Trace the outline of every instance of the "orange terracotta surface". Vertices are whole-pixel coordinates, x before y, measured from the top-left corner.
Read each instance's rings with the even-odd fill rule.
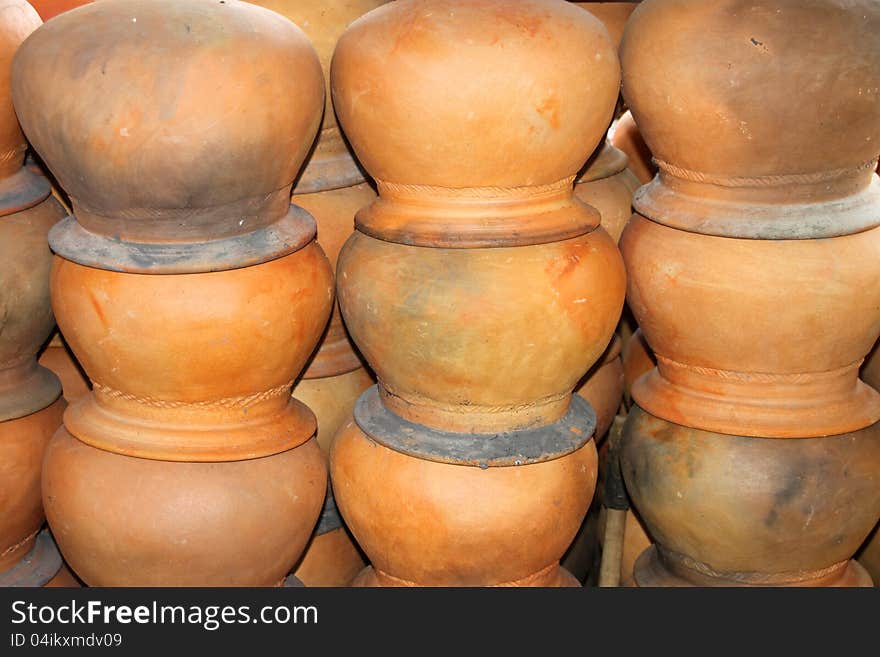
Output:
[[[628,159],[626,155],[606,141],[589,160],[586,167],[575,180],[574,192],[576,197],[599,211],[601,218],[601,225],[617,244],[624,227],[631,217],[633,194],[639,186],[639,181],[628,168]]]
[[[70,408],[64,423],[75,436],[93,445],[131,455],[174,460],[222,460],[272,454],[299,445],[314,434],[315,421],[310,411],[290,399],[289,389],[319,339],[333,301],[332,272],[321,248],[314,243],[292,254],[260,265],[222,272],[157,276],[104,271],[57,258],[52,273],[53,303],[60,328],[94,385],[92,395]]]
[[[667,555],[665,562],[687,579],[689,572],[699,584],[701,575],[722,579],[732,584],[770,584],[815,583],[833,575],[844,576],[849,559],[870,532],[880,514],[880,457],[879,424],[868,430],[831,437],[796,440],[763,440],[705,432],[667,423],[635,408],[628,418],[629,439],[624,444],[623,466],[629,494],[650,532]]]
[[[578,2],[573,3],[588,11],[600,20],[609,32],[616,47],[619,47],[626,23],[629,17],[640,2]]]
[[[62,400],[58,400],[43,410],[17,419],[0,422],[0,572],[7,570],[29,552],[45,520],[41,498],[41,466],[45,448],[56,429],[61,425],[62,416],[66,403]]]
[[[875,84],[876,53],[880,43],[880,12],[871,0],[837,3],[824,0],[776,0],[757,6],[745,17],[723,2],[709,3],[698,0],[651,0],[641,3],[631,17],[621,49],[625,97],[646,142],[657,159],[686,169],[711,174],[750,177],[779,174],[812,173],[848,168],[876,160],[880,138],[876,99],[864,89]],[[666,94],[672,84],[680,90],[678,99]],[[706,65],[694,66],[694,52]],[[809,41],[821,35],[821,47]],[[725,61],[729,66],[707,65]],[[861,177],[873,172],[873,165]]]
[[[593,493],[596,477],[596,449],[592,442],[569,455],[543,463],[513,467],[480,468],[446,464],[413,458],[382,446],[366,437],[354,422],[347,423],[338,434],[331,451],[331,474],[338,505],[358,542],[369,556],[382,585],[414,585],[477,586],[515,584],[540,572],[536,585],[551,585],[563,577],[556,562],[574,538]]]
[[[175,463],[129,457],[93,448],[61,429],[47,448],[43,476],[43,494],[47,517],[61,551],[76,573],[90,586],[270,586],[280,584],[307,543],[321,507],[326,488],[326,461],[315,441],[269,457],[221,463]]]
[[[293,23],[273,12],[237,0],[222,2],[120,0],[111,4],[93,3],[51,20],[20,50],[15,63],[13,96],[27,136],[71,199],[77,220],[90,234],[149,243],[221,238],[238,235],[276,222],[288,212],[289,188],[308,152],[318,128],[324,99],[322,72],[318,58],[305,35]],[[235,166],[217,166],[221,162],[235,162]]]
[[[23,166],[27,143],[18,123],[12,101],[10,90],[10,75],[13,57],[21,43],[36,29],[40,26],[42,21],[33,7],[24,0],[3,0],[0,4],[0,178],[7,178]]]
[[[610,136],[611,143],[626,154],[629,162],[628,167],[642,184],[650,182],[657,173],[657,168],[652,159],[651,151],[645,143],[631,113],[628,109],[617,121]]]
[[[75,401],[88,394],[91,389],[91,383],[72,353],[66,345],[60,335],[56,334],[40,355],[38,361],[40,365],[52,371],[61,381],[63,396],[67,402]]]
[[[91,2],[93,0],[29,0],[29,4],[33,6],[39,14],[44,22],[57,15]]]
[[[350,333],[381,381],[385,404],[397,414],[415,422],[462,432],[491,432],[503,427],[532,427],[558,420],[568,408],[571,390],[587,369],[600,357],[612,334],[623,303],[624,274],[618,250],[602,228],[582,236],[551,244],[495,249],[421,249],[375,239],[355,232],[339,257],[338,298]],[[492,349],[486,349],[486,336],[492,336]]]
[[[659,370],[633,384],[632,398],[649,413],[676,423],[721,433],[795,438],[836,434],[864,428],[880,419],[880,396],[858,380],[858,367],[880,332],[880,319],[875,311],[880,305],[880,228],[830,240],[739,240],[683,232],[658,224],[636,215],[625,230],[620,246],[629,271],[628,301],[646,339],[658,360]],[[859,294],[841,293],[847,290],[860,290]]]
[[[80,588],[83,586],[72,572],[69,569],[66,565],[63,565],[57,575],[44,585],[45,588]]]
[[[345,528],[341,527],[326,533],[313,536],[302,559],[293,574],[308,587],[338,587],[347,586],[366,565],[363,555],[355,545]]]
[[[340,40],[333,58],[331,87],[337,115],[360,161],[377,181],[381,199],[358,213],[357,226],[368,234],[412,245],[466,247],[526,244],[558,240],[584,233],[598,223],[597,213],[571,197],[571,178],[598,143],[611,118],[618,87],[618,67],[606,29],[588,13],[572,5],[549,6],[532,0],[462,2],[454,0],[410,0],[385,5],[354,22]],[[472,76],[474,60],[485,70],[517,71],[519,75]],[[538,46],[550,42],[554,48]]]
[[[293,388],[293,396],[307,405],[315,414],[317,421],[317,438],[319,445],[325,452],[329,452],[330,445],[337,430],[348,420],[357,399],[363,391],[375,383],[373,378],[363,367],[337,376],[310,379],[300,379]]]

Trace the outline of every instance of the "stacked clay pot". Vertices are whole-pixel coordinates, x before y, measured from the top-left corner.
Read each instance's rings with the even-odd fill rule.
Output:
[[[379,198],[356,213],[356,230],[338,256],[337,291],[346,326],[380,381],[357,400],[353,419],[341,428],[331,448],[331,470],[337,502],[345,520],[372,563],[357,579],[356,585],[555,586],[578,583],[558,565],[588,509],[596,478],[595,412],[571,390],[609,343],[623,302],[625,278],[619,252],[599,223],[598,212],[572,196],[575,173],[603,137],[618,93],[618,66],[609,34],[596,19],[573,5],[535,0],[397,0],[356,20],[340,39],[333,58],[331,84],[336,114],[361,163],[377,182]]]
[[[625,430],[622,464],[629,494],[657,544],[640,557],[634,574],[639,585],[870,585],[870,577],[851,557],[880,517],[880,395],[859,380],[858,367],[880,332],[880,182],[875,172],[880,139],[880,5],[866,0],[773,0],[749,4],[692,0],[645,0],[630,18],[621,48],[624,96],[661,170],[653,182],[636,192],[634,215],[620,242],[628,273],[628,301],[658,365],[632,385],[634,403]]]
[[[311,213],[318,225],[318,238],[334,269],[341,246],[352,232],[355,212],[376,198],[375,192],[344,140],[338,125],[328,88],[322,125],[318,138],[294,187],[293,202]],[[319,445],[326,453],[333,436],[350,414],[359,395],[374,382],[346,332],[338,307],[334,305],[331,319],[317,350],[293,390],[294,396],[306,403],[317,416]],[[336,509],[331,490],[312,540],[294,574],[307,586],[340,586],[348,583],[365,565],[362,553],[353,543]],[[349,0],[345,2],[328,3],[321,0],[248,0],[282,14],[302,28],[316,49],[329,87],[330,62],[337,40],[350,23],[368,11],[384,4],[385,0]]]
[[[22,0],[3,0],[0,4],[0,586],[42,586],[59,571],[61,560],[48,532],[40,533],[45,519],[40,496],[41,464],[47,443],[60,424],[65,405],[60,397],[61,387],[57,377],[36,362],[37,351],[49,336],[54,324],[49,295],[49,278],[52,256],[47,243],[47,235],[51,227],[65,215],[61,207],[52,197],[49,181],[24,163],[27,144],[16,119],[10,91],[10,73],[15,52],[28,35],[40,26],[41,20],[32,7]]]
[[[333,301],[332,270],[316,240],[314,219],[289,202],[291,185],[319,127],[324,98],[321,65],[307,38],[294,24],[273,12],[234,0],[122,0],[91,4],[52,19],[22,44],[13,67],[13,97],[26,135],[71,199],[74,214],[53,228],[48,239],[55,254],[51,278],[52,301],[59,327],[92,382],[92,392],[71,405],[47,450],[43,472],[43,498],[49,523],[67,562],[88,585],[280,585],[304,549],[318,517],[326,489],[326,462],[315,440],[316,420],[306,406],[290,397],[290,389],[323,332]]]

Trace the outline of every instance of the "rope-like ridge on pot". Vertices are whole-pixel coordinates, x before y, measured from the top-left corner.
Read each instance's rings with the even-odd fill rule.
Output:
[[[487,585],[492,588],[499,588],[528,587],[547,578],[547,576],[560,568],[559,562],[556,562],[544,568],[521,579]],[[380,581],[384,579],[394,583],[401,587],[422,587],[422,584],[391,575],[373,566],[376,578]]]
[[[682,363],[655,353],[656,358],[661,368],[661,375],[663,368],[691,372],[725,380],[762,383],[783,383],[794,384],[807,383],[838,378],[850,371],[857,371],[864,359],[859,360],[839,368],[825,372],[781,373],[743,372],[739,371],[718,369]]]
[[[294,379],[284,384],[268,390],[242,396],[234,396],[211,400],[203,400],[191,402],[158,399],[150,397],[140,396],[124,392],[96,382],[93,383],[93,390],[105,396],[156,408],[170,409],[179,408],[243,408],[290,393]]]
[[[476,412],[490,414],[501,414],[514,413],[531,410],[552,404],[572,397],[572,392],[568,391],[552,395],[539,399],[515,404],[487,406],[472,404],[443,404],[435,402],[424,397],[414,396],[405,397],[388,387],[387,383],[381,383],[381,392],[409,406],[413,406],[466,416],[472,415]]]
[[[857,166],[812,173],[794,174],[783,174],[747,177],[734,177],[700,172],[680,167],[656,158],[652,158],[661,171],[677,178],[692,182],[703,183],[732,188],[769,187],[795,184],[806,185],[821,183],[851,176],[877,167],[878,158],[876,157]]]
[[[40,533],[41,529],[42,528],[38,528],[37,530],[28,535],[17,543],[8,547],[1,553],[0,552],[0,557],[4,557],[16,551],[33,538]]]
[[[815,571],[793,571],[777,573],[742,572],[730,572],[718,571],[704,563],[682,554],[667,550],[659,550],[663,559],[679,562],[682,566],[708,577],[747,584],[767,585],[806,582],[820,579],[844,568],[849,563],[849,559],[844,560]]]
[[[533,197],[557,193],[567,190],[572,191],[575,176],[571,176],[564,179],[544,185],[511,187],[494,186],[482,187],[450,187],[396,183],[376,180],[380,195],[384,193],[394,196],[409,196],[419,198],[430,197],[441,197],[457,199],[529,199]]]

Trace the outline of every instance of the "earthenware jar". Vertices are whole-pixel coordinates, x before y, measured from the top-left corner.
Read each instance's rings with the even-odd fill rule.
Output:
[[[858,367],[880,332],[880,180],[874,172],[880,147],[880,97],[869,91],[880,86],[880,6],[868,1],[775,0],[732,11],[728,4],[685,0],[647,0],[632,14],[621,47],[624,95],[661,172],[635,195],[635,214],[620,239],[629,279],[628,300],[658,366],[634,382],[622,462],[629,492],[657,545],[640,558],[635,575],[639,584],[845,585],[870,584],[870,576],[850,559],[880,516],[880,395],[858,379]],[[823,40],[812,38],[821,23]]]
[[[28,35],[40,26],[41,20],[32,7],[22,0],[3,0],[0,4],[0,585],[42,586],[61,566],[37,544],[37,537],[44,522],[40,491],[41,464],[46,444],[61,422],[65,402],[59,399],[61,387],[57,377],[36,362],[36,354],[55,326],[49,297],[49,276],[52,256],[47,243],[48,230],[65,214],[50,194],[50,185],[44,176],[25,165],[26,141],[16,118],[10,91],[10,73],[15,52]]]
[[[122,0],[92,4],[56,17],[26,40],[14,61],[13,88],[16,110],[32,143],[70,197],[74,213],[50,231],[50,244],[56,253],[51,280],[53,306],[61,331],[92,382],[92,392],[70,406],[44,460],[43,496],[48,519],[65,558],[89,585],[279,585],[303,550],[318,517],[326,489],[325,459],[315,441],[316,419],[305,405],[291,398],[290,389],[323,332],[333,302],[332,269],[315,239],[315,220],[290,202],[290,187],[318,129],[324,98],[320,63],[307,38],[293,23],[273,12],[243,2],[186,0]]]
[[[340,307],[352,337],[376,373],[380,383],[362,395],[331,448],[331,469],[339,510],[372,563],[355,581],[361,585],[567,585],[577,582],[558,565],[589,505],[596,477],[595,412],[571,390],[609,343],[623,302],[624,272],[614,242],[599,225],[598,212],[572,196],[575,173],[600,141],[611,117],[618,87],[618,66],[610,38],[597,20],[573,5],[532,0],[401,0],[374,10],[351,25],[336,46],[331,77],[336,114],[358,157],[377,182],[380,198],[357,212],[356,231],[340,252],[337,274]]]

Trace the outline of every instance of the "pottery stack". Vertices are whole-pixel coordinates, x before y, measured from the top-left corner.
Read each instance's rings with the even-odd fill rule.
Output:
[[[596,477],[595,412],[571,390],[609,343],[623,302],[625,277],[619,251],[599,223],[598,212],[572,196],[575,173],[604,136],[618,92],[619,68],[608,32],[591,15],[572,5],[531,0],[397,0],[356,20],[340,39],[333,58],[331,84],[337,116],[358,157],[378,185],[379,198],[356,213],[356,231],[339,254],[337,291],[346,326],[380,381],[358,399],[352,420],[341,428],[331,449],[331,470],[337,502],[345,520],[372,563],[356,580],[357,585],[558,586],[578,583],[558,563],[580,525],[592,497]]]
[[[324,329],[333,301],[332,270],[315,239],[316,225],[307,212],[290,204],[290,188],[318,129],[324,100],[321,64],[304,34],[290,21],[268,10],[234,0],[119,0],[91,4],[56,17],[34,33],[21,47],[13,65],[13,98],[26,135],[71,199],[74,213],[51,230],[48,241],[55,253],[51,277],[52,304],[61,330],[94,386],[91,392],[70,406],[46,453],[42,491],[47,517],[64,556],[84,582],[93,585],[279,585],[304,549],[320,512],[326,488],[326,462],[315,440],[315,416],[289,392]]]
[[[60,397],[61,387],[56,376],[36,362],[36,354],[54,326],[49,294],[49,278],[52,256],[47,243],[47,235],[51,227],[64,216],[64,211],[52,196],[49,182],[35,170],[25,165],[26,141],[17,121],[11,97],[10,76],[14,54],[26,37],[41,25],[41,20],[32,7],[22,0],[3,0],[0,4],[0,586],[42,586],[61,569],[61,559],[50,535],[42,529],[45,519],[40,495],[41,465],[44,452],[52,435],[60,425],[65,403]]]
[[[880,180],[875,173],[880,140],[880,5],[866,0],[771,0],[734,12],[729,4],[696,0],[647,0],[632,14],[621,47],[624,96],[660,169],[659,176],[636,193],[635,213],[620,242],[628,273],[628,301],[657,360],[657,367],[634,383],[622,459],[628,491],[656,542],[637,562],[635,577],[639,585],[870,585],[870,576],[851,558],[880,516],[880,395],[859,380],[858,368],[880,331]]]

